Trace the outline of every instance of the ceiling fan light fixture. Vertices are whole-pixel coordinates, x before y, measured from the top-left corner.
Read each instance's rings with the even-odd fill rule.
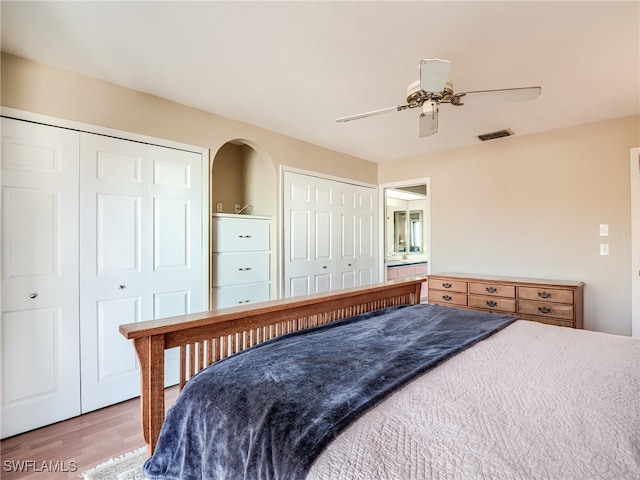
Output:
[[[514,135],[514,132],[510,129],[504,129],[502,130],[496,131],[479,135],[478,134],[477,138],[482,141],[486,141],[505,137]]]
[[[433,119],[437,114],[438,107],[436,102],[425,102],[422,106],[422,115],[428,116],[432,118]]]
[[[422,104],[422,111],[419,117],[419,137],[426,137],[434,134],[438,132],[438,104],[435,102],[430,102]]]

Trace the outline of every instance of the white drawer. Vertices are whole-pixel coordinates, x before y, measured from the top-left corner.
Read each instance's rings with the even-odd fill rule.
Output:
[[[241,218],[214,218],[212,221],[212,252],[268,251],[270,250],[270,222],[267,220],[247,219]]]
[[[215,288],[212,289],[212,296],[213,308],[224,308],[259,302],[268,301],[270,297],[270,288],[269,283],[260,283],[256,284],[244,285]]]
[[[235,285],[249,283],[268,282],[270,279],[270,253],[219,253],[213,255],[212,276],[212,287]]]

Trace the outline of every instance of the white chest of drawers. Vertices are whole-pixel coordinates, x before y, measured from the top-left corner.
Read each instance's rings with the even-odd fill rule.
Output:
[[[212,308],[222,308],[270,300],[271,268],[271,217],[249,215],[213,214],[211,220],[212,265],[211,276],[212,298]]]

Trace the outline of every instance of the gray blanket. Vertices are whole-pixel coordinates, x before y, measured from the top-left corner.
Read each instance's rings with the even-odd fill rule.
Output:
[[[150,479],[267,480],[303,480],[313,462],[331,440],[363,413],[412,379],[516,320],[512,317],[432,305],[414,305],[389,308],[283,336],[244,351],[206,368],[189,381],[168,413],[154,454],[145,464],[143,472]]]

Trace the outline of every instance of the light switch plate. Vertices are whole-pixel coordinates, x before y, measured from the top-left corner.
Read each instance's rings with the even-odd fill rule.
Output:
[[[603,243],[604,244],[600,244],[600,255],[605,255],[603,256],[609,255],[609,244]]]
[[[609,225],[607,224],[600,224],[599,227],[600,236],[608,236],[609,234]]]

